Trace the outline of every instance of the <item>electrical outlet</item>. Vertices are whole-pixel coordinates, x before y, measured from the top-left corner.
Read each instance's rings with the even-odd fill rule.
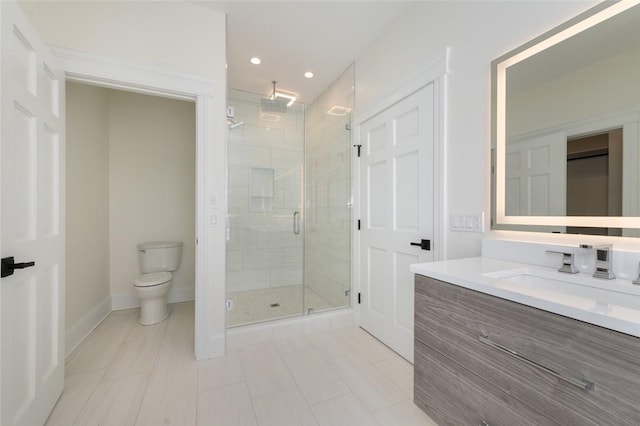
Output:
[[[226,310],[228,311],[233,310],[234,303],[232,298],[228,298],[227,300],[226,298]]]
[[[484,212],[478,213],[452,213],[450,216],[450,231],[467,232],[484,232]]]

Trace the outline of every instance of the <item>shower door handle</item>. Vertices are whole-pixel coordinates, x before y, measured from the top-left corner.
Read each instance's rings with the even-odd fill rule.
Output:
[[[297,235],[300,233],[300,224],[299,220],[300,216],[300,212],[299,211],[295,211],[293,214],[293,233]]]

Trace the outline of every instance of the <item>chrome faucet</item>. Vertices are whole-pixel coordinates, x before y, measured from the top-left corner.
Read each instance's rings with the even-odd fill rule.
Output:
[[[562,254],[563,257],[562,262],[562,266],[557,271],[565,273],[575,274],[579,272],[575,265],[575,253],[570,253],[559,251],[547,250],[548,253],[555,253]]]
[[[611,244],[597,245],[591,245],[581,244],[579,248],[588,249],[594,249],[596,253],[595,266],[595,270],[593,274],[594,278],[606,279],[608,280],[615,279],[615,275],[613,272],[613,253]]]

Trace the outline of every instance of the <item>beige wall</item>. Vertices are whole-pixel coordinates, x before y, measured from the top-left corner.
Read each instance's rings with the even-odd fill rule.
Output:
[[[169,294],[170,301],[192,300],[194,296],[195,268],[195,103],[186,102],[70,83],[67,90],[68,131],[67,178],[68,184],[67,207],[67,327],[72,326],[107,297],[111,297],[113,309],[120,309],[138,306],[139,302],[131,284],[139,272],[136,245],[144,241],[175,240],[184,242],[182,262],[178,271],[174,273],[174,284]]]
[[[182,262],[179,270],[174,273],[174,284],[169,295],[170,300],[192,300],[194,295],[195,248],[195,103],[187,102],[111,90],[109,108],[109,159],[110,169],[109,184],[110,270],[110,285],[114,310],[138,305],[131,282],[139,273],[136,247],[138,243],[148,241],[175,240],[184,242]]]
[[[66,93],[67,106],[66,113],[66,175],[67,188],[66,211],[66,323],[67,329],[76,324],[110,296],[109,279],[109,186],[108,124],[109,91],[101,88],[68,83]]]

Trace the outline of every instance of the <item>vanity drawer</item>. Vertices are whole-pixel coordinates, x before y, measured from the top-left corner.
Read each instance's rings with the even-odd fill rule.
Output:
[[[640,339],[447,283],[416,275],[416,340],[432,347],[460,365],[481,375],[504,392],[546,415],[559,424],[640,424],[640,355]],[[567,377],[578,379],[587,378],[596,383],[593,390],[584,390],[530,364],[481,342],[479,336],[487,336],[491,340]]]
[[[531,409],[519,401],[506,395],[482,378],[455,363],[436,350],[420,342],[416,342],[414,361],[414,403],[425,411],[440,425],[481,425],[485,422],[492,426],[536,425],[542,426],[555,424],[547,418]]]

